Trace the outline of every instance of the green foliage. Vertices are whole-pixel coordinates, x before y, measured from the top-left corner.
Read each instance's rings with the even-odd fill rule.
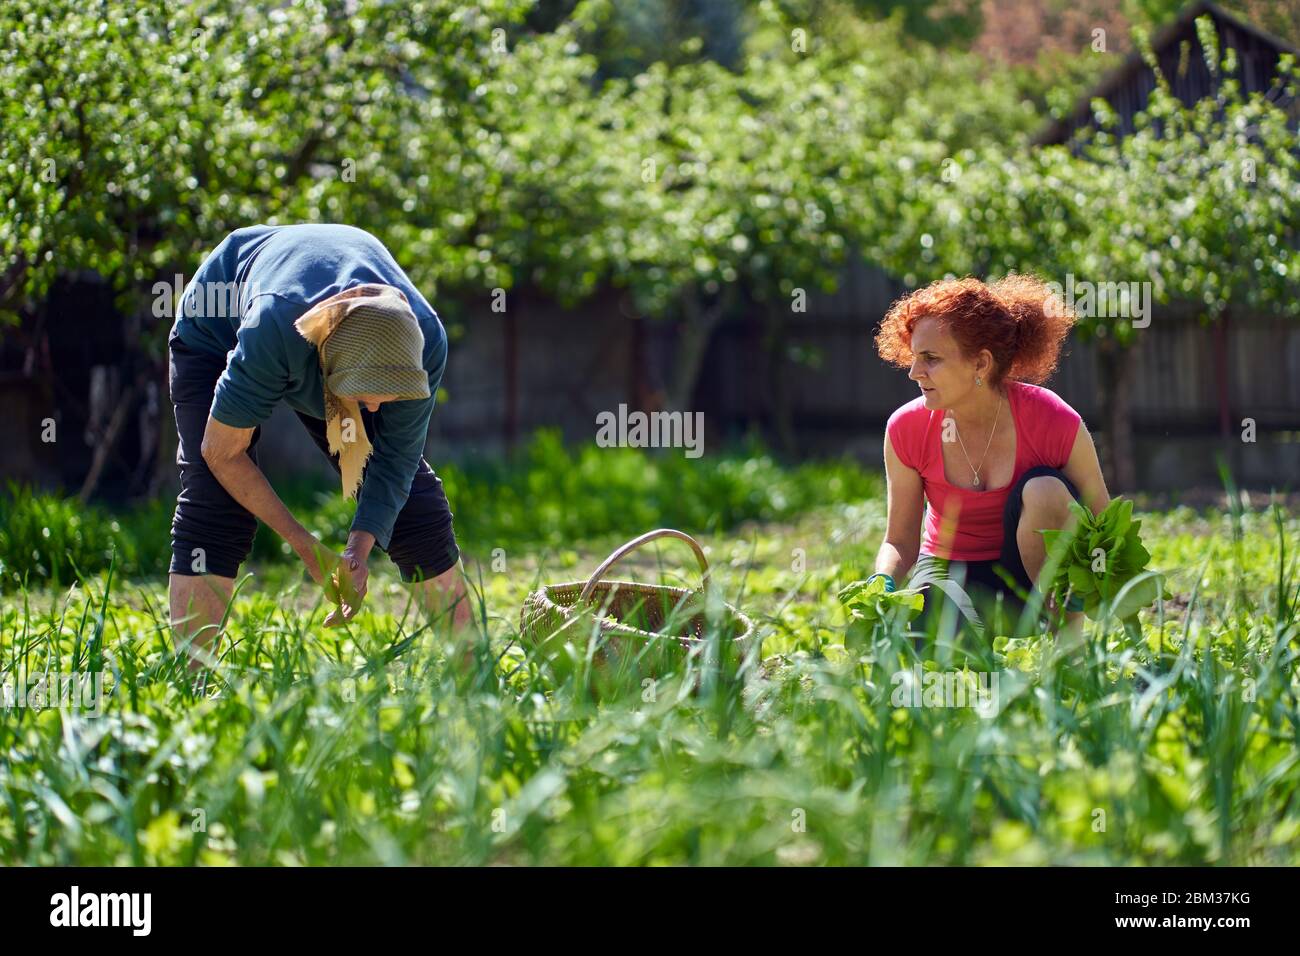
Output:
[[[628,119],[623,153],[640,159],[636,187],[628,191],[624,213],[631,230],[626,259],[615,264],[614,281],[629,283],[643,308],[654,315],[670,308],[679,296],[733,289],[760,303],[788,308],[794,288],[834,290],[847,254],[886,244],[897,229],[899,215],[917,215],[911,184],[924,157],[937,164],[962,149],[993,137],[1020,142],[1033,117],[1002,77],[983,75],[974,57],[939,53],[923,45],[908,47],[896,23],[857,24],[850,51],[832,36],[817,36],[805,53],[792,52],[790,45],[752,54],[737,74],[705,61],[672,69],[657,63],[628,87],[623,101]],[[945,92],[955,86],[975,91],[954,101]]]
[[[622,536],[668,525],[696,534],[724,530],[752,520],[786,521],[812,507],[879,496],[880,477],[849,461],[810,462],[786,469],[758,446],[691,460],[679,454],[654,454],[631,448],[566,448],[557,433],[542,430],[514,462],[486,460],[441,466],[439,472],[454,508],[458,540],[465,551],[487,562],[494,548],[539,547],[565,548],[576,540]],[[106,568],[114,552],[119,573],[133,576],[164,575],[170,556],[169,531],[174,501],[158,501],[116,514],[54,495],[14,487],[0,498],[0,591],[16,589],[23,582],[61,584],[74,580],[73,568],[92,575]],[[291,482],[280,494],[303,523],[328,544],[340,550],[351,525],[356,503],[344,500],[333,487],[323,492]],[[251,558],[257,562],[297,561],[289,546],[260,525]]]
[[[1094,515],[1088,507],[1071,501],[1071,510],[1078,522],[1070,531],[1042,530],[1050,562],[1057,568],[1051,585],[1061,607],[1074,595],[1083,600],[1085,613],[1095,620],[1108,613],[1121,620],[1132,619],[1142,609],[1154,603],[1162,594],[1159,575],[1146,573],[1151,556],[1140,538],[1141,521],[1132,519],[1133,501],[1117,497],[1099,514]]]
[[[1101,128],[1077,155],[1062,147],[1031,149],[1025,138],[1039,120],[1009,75],[969,54],[917,41],[898,18],[874,22],[839,4],[811,13],[761,3],[751,10],[755,40],[733,72],[707,58],[659,59],[632,78],[602,80],[597,57],[581,52],[613,14],[608,4],[581,4],[546,33],[527,32],[523,0],[361,5],[348,17],[337,0],[318,0],[263,12],[227,1],[162,5],[113,0],[91,9],[67,0],[3,8],[0,28],[12,39],[0,60],[0,169],[0,253],[11,266],[0,313],[32,307],[62,269],[94,268],[142,305],[154,280],[188,270],[223,234],[251,222],[346,221],[375,232],[454,321],[461,302],[529,284],[571,304],[609,283],[628,286],[644,313],[699,321],[699,303],[729,295],[783,308],[795,289],[832,289],[847,255],[864,252],[913,284],[950,273],[993,275],[1013,270],[1152,283],[1157,300],[1192,299],[1214,316],[1230,305],[1295,309],[1298,159],[1278,94],[1294,92],[1289,59],[1271,96],[1242,95],[1232,55],[1222,55],[1203,27],[1208,63],[1224,77],[1219,96],[1186,108],[1161,84],[1129,137]],[[1128,321],[1085,317],[1081,333],[1132,339]],[[796,22],[809,31],[806,48],[794,49],[789,33]]]
[[[1233,55],[1219,57],[1211,22],[1203,17],[1199,25],[1210,68],[1223,76],[1219,95],[1187,106],[1172,94],[1163,76],[1130,135],[1119,136],[1104,101],[1095,102],[1101,128],[1084,136],[1077,153],[1064,146],[1012,151],[993,144],[958,153],[956,171],[932,160],[919,168],[914,217],[903,217],[895,236],[872,251],[912,284],[953,274],[998,275],[1013,271],[1032,272],[1062,283],[1067,273],[1092,282],[1150,282],[1155,302],[1187,301],[1201,306],[1208,320],[1232,306],[1295,314],[1299,302],[1295,250],[1300,234],[1300,164],[1286,112],[1275,103],[1296,93],[1293,61],[1285,57],[1270,93],[1243,95]],[[1085,337],[1112,337],[1127,345],[1134,340],[1133,318],[1094,314],[1081,316],[1077,329]]]
[[[566,14],[571,22],[581,22],[589,26],[581,42],[583,49],[600,60],[600,77],[633,77],[659,61],[672,64],[709,59],[729,68],[735,66],[744,46],[743,0],[639,0],[635,4],[596,0],[543,0],[528,16],[528,25],[546,30],[564,27]]]
[[[1298,517],[1253,511],[1232,518],[1213,512],[1143,516],[1154,560],[1169,566],[1187,606],[1132,633],[1111,623],[1089,622],[1078,642],[1039,633],[994,645],[917,642],[901,623],[880,628],[867,646],[843,649],[848,622],[836,582],[858,576],[884,529],[884,504],[875,499],[806,513],[790,524],[764,526],[748,540],[711,537],[717,585],[761,624],[767,656],[743,688],[691,689],[686,662],[651,685],[611,680],[599,699],[521,645],[516,629],[520,602],[535,583],[573,576],[529,551],[512,552],[512,573],[484,576],[474,610],[487,624],[492,651],[458,673],[441,632],[423,627],[397,587],[374,580],[364,616],[342,632],[319,627],[327,605],[313,588],[243,588],[233,606],[222,663],[199,695],[168,644],[164,593],[160,582],[85,579],[69,591],[34,590],[0,607],[0,685],[103,666],[102,713],[18,704],[0,709],[0,857],[14,865],[550,864],[555,865],[1296,865],[1300,838],[1295,751]],[[989,711],[896,700],[899,674],[917,668],[925,675],[996,673],[998,697]],[[693,575],[690,556],[665,547],[657,575],[669,582]],[[579,564],[592,569],[604,550],[582,546]],[[793,547],[807,549],[806,570],[790,569]]]
[[[0,500],[0,680],[102,668],[108,678],[102,717],[33,706],[0,709],[0,859],[27,864],[575,863],[579,864],[966,863],[1297,863],[1296,518],[1177,513],[1149,518],[1146,546],[1124,504],[1089,519],[1084,534],[1115,564],[1099,578],[1073,554],[1063,582],[1103,605],[1152,562],[1176,581],[1179,600],[1139,625],[1123,608],[1088,624],[1078,642],[1039,633],[985,644],[938,642],[910,632],[919,595],[854,584],[884,529],[880,480],[847,463],[782,468],[758,449],[700,459],[563,445],[544,435],[519,460],[443,469],[491,646],[465,674],[386,577],[377,575],[363,616],[342,632],[318,627],[326,602],[267,534],[257,539],[257,578],[289,584],[236,597],[213,696],[196,695],[169,643],[163,589],[170,501],[118,516],[14,488]],[[95,268],[127,292],[189,267],[228,230],[257,221],[347,221],[375,232],[442,309],[444,297],[532,285],[571,303],[609,282],[627,286],[648,315],[673,315],[730,289],[771,308],[798,289],[830,288],[845,256],[863,251],[914,283],[951,272],[989,275],[1012,270],[1153,281],[1158,298],[1195,298],[1211,315],[1235,304],[1294,307],[1297,161],[1285,116],[1265,97],[1240,95],[1230,58],[1210,57],[1226,78],[1221,98],[1188,108],[1160,89],[1132,137],[1103,128],[1081,150],[1027,148],[1035,117],[1007,76],[909,37],[908,10],[891,22],[810,18],[807,52],[796,52],[775,3],[752,7],[764,35],[730,72],[687,45],[629,77],[604,82],[592,45],[609,5],[587,5],[543,35],[526,31],[524,2],[300,3],[266,11],[237,2],[42,1],[0,8],[1,237],[6,311],[32,307],[61,269]],[[655,685],[605,686],[596,702],[581,678],[524,649],[515,628],[528,589],[594,567],[613,538],[667,524],[709,537],[715,582],[763,627],[768,655],[744,689],[693,686],[690,659]],[[997,715],[892,703],[892,679],[918,662],[927,673],[959,666],[1004,677]],[[341,543],[352,505],[289,499],[314,531]],[[698,574],[683,558],[661,556],[647,573],[677,584]],[[1125,323],[1084,322],[1084,333],[1129,338]],[[487,570],[494,548],[507,550],[510,573]]]
[[[756,446],[744,451],[692,460],[677,454],[651,454],[631,448],[605,449],[590,445],[568,450],[555,431],[540,431],[514,462],[486,460],[442,466],[439,472],[453,505],[458,538],[471,552],[481,548],[484,561],[492,548],[524,544],[562,548],[574,541],[633,534],[669,525],[693,533],[731,528],[747,520],[787,520],[818,504],[855,500],[881,493],[879,477],[849,462],[806,463],[788,470]],[[307,520],[308,527],[327,540],[343,541],[351,521],[353,506],[333,496]]]
[[[386,242],[419,284],[431,288],[441,281],[498,284],[491,259],[478,245],[473,208],[493,209],[498,117],[520,105],[535,108],[532,96],[559,98],[555,85],[582,82],[566,55],[533,57],[537,70],[523,87],[497,65],[511,61],[494,47],[500,30],[520,20],[526,4],[516,0],[464,5],[443,0],[413,4],[365,3],[346,16],[342,0],[312,0],[267,12],[233,2],[161,4],[114,0],[91,7],[64,0],[4,7],[0,26],[11,41],[0,63],[0,91],[6,134],[0,146],[0,168],[5,168],[0,248],[20,279],[4,308],[38,298],[61,269],[94,268],[125,291],[187,269],[227,231],[256,222],[344,221],[370,228]],[[545,38],[549,53],[562,49],[563,37]]]
[[[97,507],[87,506],[74,499],[39,493],[11,483],[6,493],[0,493],[0,593],[17,590],[26,582],[32,586],[69,584],[83,574],[97,574],[114,562],[119,573],[136,574],[165,571],[170,555],[169,534],[171,507],[158,504],[116,517]]]
[[[810,0],[764,0],[755,6],[777,13],[788,26],[803,26],[815,33],[838,38],[846,28],[882,20],[890,20],[904,38],[922,41],[943,48],[968,44],[978,34],[983,22],[979,3],[974,0]]]
[[[110,278],[135,312],[144,312],[155,281],[186,271],[229,230],[256,222],[343,221],[373,231],[452,320],[462,303],[526,284],[573,303],[607,282],[630,287],[648,315],[676,315],[684,302],[728,288],[767,303],[787,302],[792,290],[832,287],[845,255],[891,236],[920,156],[943,157],[992,137],[1021,139],[1034,118],[1007,81],[969,55],[908,41],[898,21],[854,22],[846,36],[815,33],[807,50],[756,47],[732,71],[706,58],[664,56],[629,79],[601,79],[597,57],[582,52],[614,14],[608,4],[584,3],[546,33],[523,30],[527,4],[513,0],[474,5],[441,0],[410,4],[363,3],[347,16],[340,0],[313,0],[264,12],[229,0],[162,5],[110,0],[92,9],[68,0],[45,0],[0,12],[0,28],[12,39],[0,62],[0,110],[3,116],[0,252],[13,265],[0,310],[11,314],[35,306],[60,270],[91,268]],[[779,22],[777,14],[759,7],[757,23]]]
[[[882,627],[905,625],[923,610],[924,598],[921,590],[911,589],[887,591],[884,578],[876,578],[866,581],[854,581],[840,590],[837,595],[838,602],[847,609],[849,619],[844,638],[846,648],[858,648],[870,646],[878,637]]]

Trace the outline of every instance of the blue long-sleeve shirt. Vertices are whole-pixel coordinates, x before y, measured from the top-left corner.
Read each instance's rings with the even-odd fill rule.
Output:
[[[206,258],[184,292],[173,332],[188,348],[226,358],[226,368],[217,383],[210,415],[231,427],[252,428],[266,420],[280,400],[304,414],[324,420],[323,380],[316,348],[298,333],[293,323],[313,305],[340,292],[368,282],[398,287],[406,296],[424,336],[423,365],[429,377],[430,398],[386,403],[370,418],[373,450],[365,471],[352,528],[372,533],[380,546],[386,549],[423,453],[436,392],[445,369],[448,338],[438,316],[381,243],[363,230],[341,224],[309,224],[284,226],[259,225],[234,231]]]

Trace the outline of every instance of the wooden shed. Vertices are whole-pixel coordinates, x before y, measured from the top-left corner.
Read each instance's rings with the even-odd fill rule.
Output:
[[[1195,0],[1172,21],[1152,36],[1152,51],[1175,96],[1188,105],[1217,94],[1223,78],[1209,72],[1197,33],[1196,20],[1202,16],[1212,19],[1222,49],[1234,49],[1239,66],[1236,76],[1244,93],[1268,93],[1274,85],[1280,58],[1287,53],[1300,59],[1300,51],[1285,40],[1272,35],[1235,16],[1209,0]],[[1068,117],[1048,123],[1032,137],[1034,145],[1066,144],[1076,133],[1094,123],[1093,100],[1104,99],[1116,115],[1120,134],[1133,132],[1134,117],[1143,110],[1156,86],[1156,77],[1139,52],[1134,52],[1078,100]],[[1275,97],[1274,102],[1296,115],[1296,103],[1293,97]]]

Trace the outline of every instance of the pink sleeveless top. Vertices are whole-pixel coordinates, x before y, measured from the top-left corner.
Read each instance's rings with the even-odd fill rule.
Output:
[[[941,446],[944,411],[927,409],[921,396],[896,410],[888,420],[886,432],[892,447],[902,463],[920,473],[927,507],[921,553],[962,561],[994,560],[1000,556],[1003,542],[1003,511],[1011,489],[1029,468],[1042,465],[1063,469],[1072,451],[1081,420],[1080,414],[1047,388],[1011,381],[1006,382],[1010,408],[1016,431],[1016,458],[1011,482],[1002,488],[979,491],[955,487],[945,480]]]

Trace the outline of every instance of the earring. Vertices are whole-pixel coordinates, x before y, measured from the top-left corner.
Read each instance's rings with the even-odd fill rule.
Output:
[[[982,381],[980,377],[977,377],[975,381],[976,386],[980,386],[982,385]]]

